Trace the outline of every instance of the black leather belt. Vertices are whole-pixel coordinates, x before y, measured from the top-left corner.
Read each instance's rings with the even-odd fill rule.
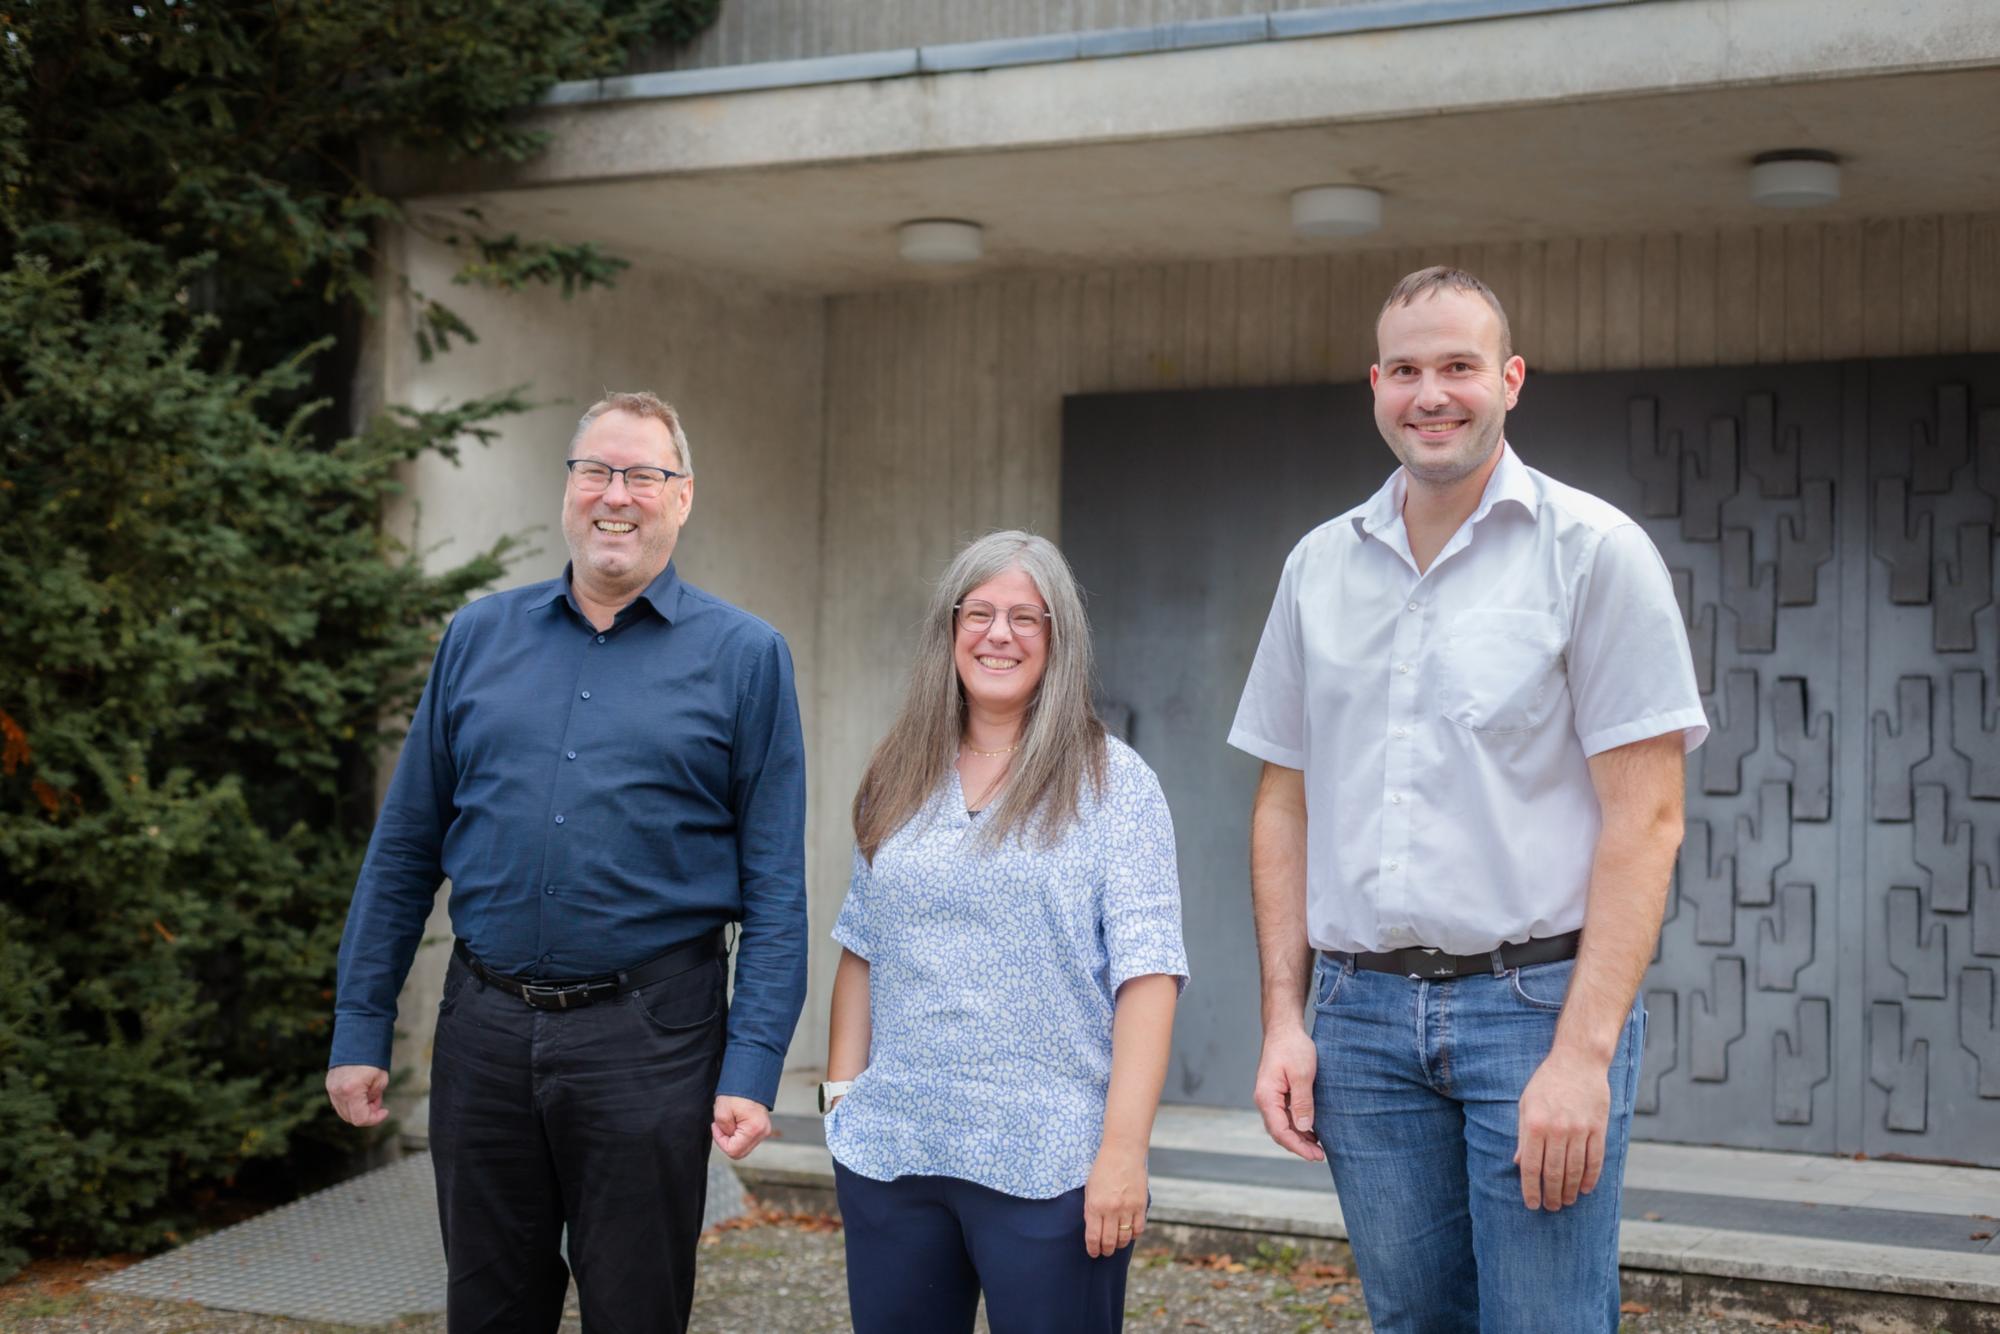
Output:
[[[1356,968],[1426,980],[1441,980],[1476,974],[1492,974],[1495,970],[1494,952],[1469,955],[1451,955],[1418,947],[1390,951],[1354,953],[1323,951],[1326,957],[1340,963],[1352,963]],[[1509,969],[1570,959],[1576,957],[1581,930],[1498,947],[1499,967]]]
[[[454,942],[454,954],[482,982],[517,997],[534,1009],[555,1010],[578,1008],[672,977],[712,958],[722,957],[726,952],[726,935],[722,927],[706,935],[674,946],[663,953],[632,968],[580,979],[523,979],[499,973],[479,962],[462,939]]]

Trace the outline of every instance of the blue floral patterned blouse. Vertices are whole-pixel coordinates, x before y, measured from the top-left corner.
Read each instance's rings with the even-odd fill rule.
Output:
[[[1155,774],[1127,745],[1110,738],[1103,791],[1085,785],[1077,820],[1053,848],[1017,834],[996,850],[985,843],[978,823],[989,815],[968,816],[956,771],[918,814],[879,849],[872,868],[856,854],[851,887],[833,930],[835,940],[870,963],[871,1062],[828,1118],[825,1138],[834,1157],[851,1172],[882,1181],[905,1175],[949,1175],[1023,1198],[1053,1198],[1085,1184],[1099,1147],[1111,1064],[1115,991],[1125,981],[1145,974],[1187,975],[1172,822]]]

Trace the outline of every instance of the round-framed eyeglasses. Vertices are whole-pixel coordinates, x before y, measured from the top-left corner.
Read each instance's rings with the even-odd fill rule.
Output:
[[[984,634],[993,624],[996,617],[1004,617],[1012,633],[1019,638],[1032,638],[1042,635],[1046,624],[1052,621],[1052,614],[1042,607],[1032,604],[1017,604],[1002,610],[983,600],[968,600],[953,605],[956,627],[960,633]]]
[[[636,498],[649,498],[661,494],[671,480],[687,474],[656,466],[640,465],[618,468],[594,459],[571,458],[564,461],[575,488],[582,494],[598,494],[608,490],[614,476],[623,475],[627,492]]]

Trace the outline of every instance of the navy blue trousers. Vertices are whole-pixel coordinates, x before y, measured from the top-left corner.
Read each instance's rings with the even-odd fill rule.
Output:
[[[836,1189],[844,1225],[851,1315],[856,1334],[970,1334],[983,1287],[992,1334],[1113,1334],[1121,1328],[1131,1245],[1096,1260],[1085,1251],[1082,1187],[1048,1200],[1023,1199],[952,1177],[910,1176],[883,1183],[854,1173],[835,1163]]]

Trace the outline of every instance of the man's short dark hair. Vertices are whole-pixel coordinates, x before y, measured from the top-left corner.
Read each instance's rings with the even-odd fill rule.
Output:
[[[1378,315],[1378,323],[1394,307],[1411,305],[1418,299],[1446,291],[1475,294],[1484,300],[1497,317],[1500,327],[1501,353],[1503,362],[1513,355],[1510,322],[1501,302],[1489,286],[1473,274],[1451,266],[1437,265],[1418,270],[1401,278],[1391,290]]]

